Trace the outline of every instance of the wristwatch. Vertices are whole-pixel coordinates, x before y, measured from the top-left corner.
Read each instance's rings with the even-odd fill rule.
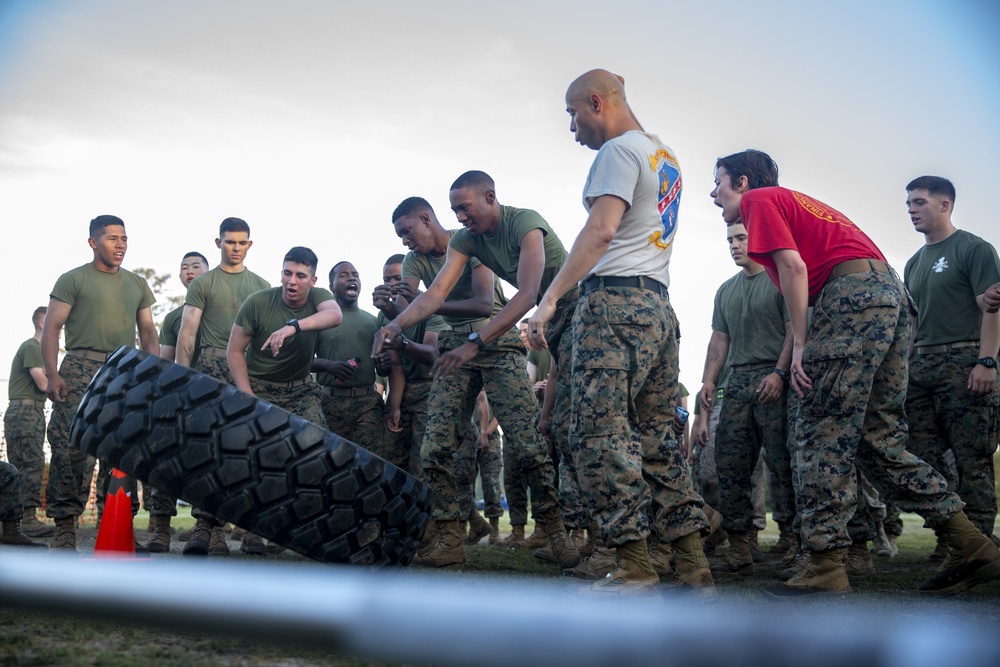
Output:
[[[410,341],[411,340],[407,339],[404,335],[401,335],[401,349],[404,350],[406,349]]]
[[[788,371],[783,370],[779,368],[775,368],[772,372],[776,374],[786,383],[790,380],[790,375]]]
[[[984,357],[977,360],[977,364],[992,369],[997,369],[998,365],[997,359],[993,357]]]
[[[478,332],[474,332],[468,335],[468,341],[473,343],[477,345],[480,350],[485,349],[486,344],[480,336]]]
[[[293,318],[286,321],[285,325],[294,327],[297,333],[301,333],[301,328],[299,323],[297,319]]]

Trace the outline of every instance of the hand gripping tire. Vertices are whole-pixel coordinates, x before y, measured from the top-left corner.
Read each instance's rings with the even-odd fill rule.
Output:
[[[188,368],[124,345],[113,353],[91,381],[74,418],[71,437],[75,446],[139,479],[237,525],[320,562],[364,564],[377,567],[409,564],[431,513],[431,493],[426,484],[361,447],[280,408]]]

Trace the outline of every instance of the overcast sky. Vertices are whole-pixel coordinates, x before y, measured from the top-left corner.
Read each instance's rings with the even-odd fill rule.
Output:
[[[371,309],[370,295],[388,255],[404,250],[391,230],[390,212],[407,195],[427,197],[447,228],[457,226],[446,199],[449,184],[466,169],[483,169],[495,178],[501,203],[539,210],[569,248],[585,219],[580,194],[593,153],[573,142],[564,103],[566,84],[584,71],[600,66],[626,76],[626,93],[639,120],[679,154],[685,182],[671,273],[671,298],[682,324],[681,379],[693,392],[699,388],[716,287],[734,273],[721,216],[709,199],[715,158],[750,146],[767,151],[780,163],[782,184],[807,193],[846,213],[870,235],[899,269],[922,242],[906,216],[904,185],[924,172],[950,177],[959,189],[954,222],[996,244],[1000,241],[995,212],[1000,146],[1000,3],[967,1],[715,2],[392,2],[367,3],[299,2],[39,2],[5,0],[0,3],[0,248],[6,322],[0,340],[8,360],[31,331],[30,313],[45,302],[58,275],[92,259],[86,242],[88,221],[109,212],[126,220],[130,241],[125,268],[148,267],[175,275],[183,253],[197,249],[218,263],[213,241],[223,217],[242,216],[253,228],[248,267],[277,284],[282,255],[293,245],[311,246],[320,258],[320,285],[336,260],[351,259],[362,273],[362,306]]]

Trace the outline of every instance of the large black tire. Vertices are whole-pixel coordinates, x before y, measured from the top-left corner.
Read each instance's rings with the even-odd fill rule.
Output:
[[[432,496],[426,484],[361,447],[280,408],[188,368],[132,348],[122,347],[114,352],[92,380],[82,400],[72,426],[71,440],[78,448],[166,492],[248,530],[321,562],[379,566],[409,564],[429,518]]]

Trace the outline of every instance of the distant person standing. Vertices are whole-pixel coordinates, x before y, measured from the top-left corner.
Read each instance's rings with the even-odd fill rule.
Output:
[[[180,328],[177,338],[176,361],[226,383],[234,384],[226,358],[226,351],[236,314],[243,303],[250,294],[270,287],[268,282],[245,267],[245,260],[252,243],[249,226],[243,219],[228,217],[220,223],[219,236],[215,242],[222,254],[219,266],[195,278],[188,287]],[[198,508],[192,508],[192,516],[196,518],[196,524],[183,550],[184,555],[229,555],[229,549],[223,527],[225,523]],[[263,554],[263,542],[251,536],[244,536],[242,547]]]
[[[93,261],[61,275],[51,293],[40,342],[45,374],[48,378],[47,395],[53,402],[53,410],[48,429],[48,440],[52,450],[46,491],[47,515],[55,520],[56,528],[51,549],[76,550],[75,520],[84,512],[78,488],[86,461],[86,454],[70,443],[70,432],[73,418],[88,384],[110,353],[121,346],[134,346],[137,332],[141,349],[155,355],[160,349],[151,310],[155,298],[145,279],[121,267],[128,245],[124,222],[116,216],[102,215],[91,220],[88,243],[93,252]],[[58,368],[59,334],[64,328],[67,354]],[[135,480],[130,478],[134,508],[137,502]]]
[[[916,330],[906,395],[906,412],[910,427],[907,449],[940,470],[946,469],[945,452],[952,449],[958,474],[956,492],[965,503],[965,514],[980,531],[992,536],[997,509],[993,456],[997,446],[1000,393],[997,383],[997,355],[1000,348],[1000,312],[989,313],[982,295],[1000,278],[1000,260],[994,247],[979,237],[955,227],[951,220],[955,202],[954,184],[942,177],[922,176],[907,184],[907,208],[915,230],[924,235],[925,245],[905,264],[904,281],[917,306]]]
[[[795,430],[803,545],[811,552],[808,568],[785,583],[768,585],[767,591],[778,598],[850,591],[844,558],[851,542],[846,525],[858,507],[857,467],[867,475],[886,500],[921,515],[929,526],[943,531],[953,552],[937,575],[919,587],[925,594],[950,595],[1000,576],[1000,550],[967,519],[961,499],[947,489],[947,481],[929,465],[905,449],[908,427],[904,410],[912,318],[910,301],[905,287],[873,242],[842,213],[804,194],[777,186],[778,165],[764,152],[749,150],[717,159],[713,197],[727,224],[741,218],[749,234],[747,255],[762,265],[784,295],[793,329],[792,386],[801,399]],[[813,304],[812,319],[807,318],[808,305]]]
[[[552,280],[529,321],[529,336],[533,345],[545,345],[546,326],[553,320],[558,297],[579,282],[581,288],[572,323],[571,388],[571,442],[582,486],[606,546],[617,548],[616,568],[590,588],[593,594],[623,596],[654,594],[660,583],[649,557],[647,539],[651,533],[673,549],[680,584],[707,596],[714,595],[714,583],[699,535],[709,524],[673,435],[674,410],[678,397],[678,326],[668,295],[669,271],[682,183],[677,157],[655,136],[645,132],[627,103],[622,79],[605,70],[593,70],[572,81],[565,96],[570,128],[579,143],[597,151],[582,195],[588,218],[558,274]]]
[[[177,514],[176,505],[177,499],[153,487],[149,494],[149,511],[153,537],[145,546],[153,553],[164,553],[169,551],[171,537],[170,526],[171,518]],[[159,342],[159,356],[174,362],[176,348],[184,307],[182,305],[167,314],[160,329]],[[208,270],[208,260],[200,253],[192,251],[183,256],[180,267],[179,277],[186,290],[194,279]],[[196,363],[199,351],[196,344],[192,363]],[[196,342],[201,337],[197,335]]]
[[[375,389],[376,370],[374,361],[370,353],[377,325],[375,316],[359,308],[357,303],[362,284],[358,271],[351,262],[341,261],[333,266],[329,274],[329,285],[342,314],[342,321],[337,327],[326,329],[319,333],[317,355],[312,365],[323,393],[324,412],[327,426],[332,432],[384,458],[385,423],[383,398]]]
[[[8,386],[9,406],[4,415],[4,430],[9,461],[18,469],[21,479],[21,495],[23,506],[20,529],[28,537],[51,537],[54,533],[54,527],[39,521],[37,517],[37,509],[42,506],[42,481],[45,465],[44,457],[45,421],[44,410],[47,384],[41,352],[40,343],[43,322],[47,309],[39,306],[31,316],[35,334],[21,344],[12,362]]]

